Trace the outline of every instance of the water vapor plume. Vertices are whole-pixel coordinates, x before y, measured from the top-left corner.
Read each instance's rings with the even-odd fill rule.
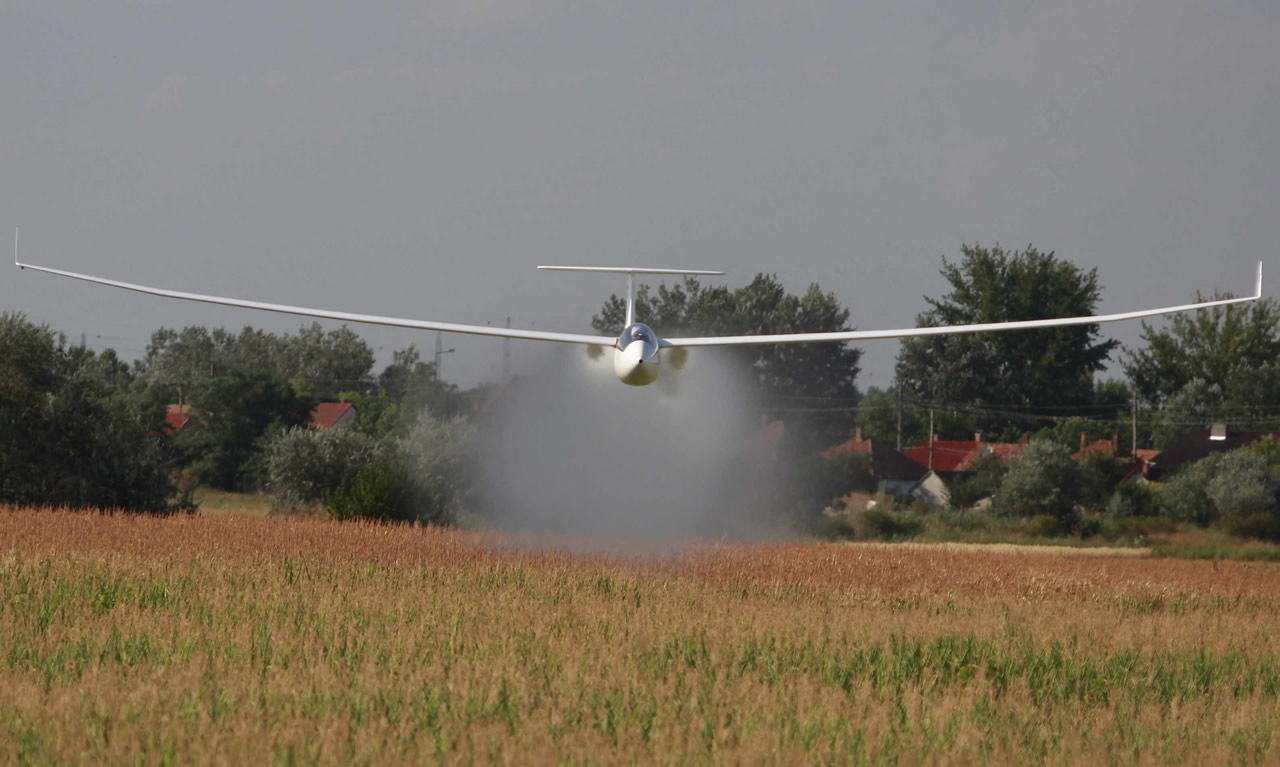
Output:
[[[743,365],[727,351],[696,349],[679,368],[665,363],[657,383],[642,388],[623,385],[612,374],[611,351],[594,360],[575,347],[558,348],[541,374],[512,381],[495,399],[482,427],[480,468],[475,486],[480,515],[502,527],[520,531],[596,538],[671,541],[693,537],[759,537],[769,528],[768,499],[772,494],[773,465],[762,431],[760,413]]]

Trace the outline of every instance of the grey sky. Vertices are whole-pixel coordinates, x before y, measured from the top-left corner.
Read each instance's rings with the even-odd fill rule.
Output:
[[[1280,120],[1280,6],[1263,2],[888,3],[452,0],[432,3],[0,3],[0,223],[22,226],[24,260],[132,281],[269,301],[450,321],[582,331],[605,297],[623,286],[607,276],[537,274],[538,262],[724,268],[733,287],[760,271],[775,272],[792,292],[816,282],[840,296],[859,328],[911,326],[927,295],[943,294],[939,256],[957,254],[961,242],[1041,247],[1101,273],[1107,311],[1180,302],[1196,290],[1247,290],[1257,259],[1271,263],[1268,296],[1280,275],[1276,136]],[[136,358],[155,327],[198,324],[295,330],[303,319],[171,302],[9,269],[0,280],[0,306]],[[445,377],[470,385],[499,373],[503,342],[453,337]],[[862,386],[889,384],[897,342],[866,343]],[[429,355],[435,336],[360,327],[381,358],[413,341]],[[1108,328],[1125,343],[1137,341],[1137,325]],[[538,346],[515,343],[517,369]]]

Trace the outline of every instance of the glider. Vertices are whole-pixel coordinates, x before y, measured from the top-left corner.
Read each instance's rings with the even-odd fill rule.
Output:
[[[541,266],[537,269],[622,274],[627,275],[627,295],[625,307],[625,327],[618,337],[551,332],[448,323],[336,311],[223,297],[157,288],[20,262],[17,255],[17,237],[15,232],[15,265],[19,267],[142,293],[178,299],[349,322],[527,340],[546,341],[614,348],[614,371],[620,382],[639,387],[657,381],[661,351],[666,348],[804,343],[838,343],[870,340],[1032,329],[1114,322],[1256,301],[1261,297],[1262,263],[1258,264],[1255,292],[1251,296],[1216,300],[1145,310],[1090,316],[914,328],[763,335],[663,338],[635,318],[634,275],[676,275],[719,276],[725,272],[703,270],[630,267]]]

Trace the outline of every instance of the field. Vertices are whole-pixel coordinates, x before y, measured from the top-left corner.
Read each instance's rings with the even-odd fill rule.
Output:
[[[1277,763],[1280,755],[1280,568],[1273,564],[1159,559],[1122,552],[955,546],[703,542],[677,551],[506,538],[498,534],[222,514],[164,519],[62,512],[5,511],[0,517],[0,762],[261,763],[329,762],[604,763]]]

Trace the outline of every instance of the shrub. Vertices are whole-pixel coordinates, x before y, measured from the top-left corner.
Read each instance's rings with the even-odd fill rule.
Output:
[[[405,471],[413,477],[418,521],[440,524],[455,523],[469,489],[467,478],[471,475],[476,441],[476,428],[462,417],[439,419],[424,411],[407,437],[397,441],[395,452]]]
[[[1042,440],[1032,442],[1022,453],[1012,459],[993,502],[993,510],[1001,516],[1022,517],[1049,516],[1058,522],[1057,527],[1064,531],[1074,524],[1078,516],[1077,507],[1096,495],[1098,480],[1089,469],[1073,458],[1067,448],[1049,441]]]
[[[1217,510],[1207,492],[1207,487],[1222,457],[1220,454],[1211,456],[1195,463],[1182,467],[1169,478],[1161,483],[1155,496],[1158,508],[1162,514],[1174,520],[1206,525],[1217,519]]]
[[[1265,456],[1258,454],[1252,454],[1241,451],[1234,451],[1223,456],[1208,483],[1206,491],[1219,516],[1228,517],[1266,516],[1276,514],[1276,483],[1268,476]]]
[[[1154,495],[1150,487],[1146,482],[1134,481],[1119,485],[1108,501],[1106,508],[1106,514],[1111,517],[1127,518],[1132,517],[1147,517],[1155,515],[1157,511]]]
[[[1003,461],[996,454],[990,454],[979,457],[975,462],[972,475],[951,482],[948,487],[950,503],[954,509],[962,509],[971,507],[981,499],[990,497],[995,494],[1004,478],[1007,468]]]
[[[859,538],[877,540],[901,540],[917,536],[924,528],[924,521],[912,514],[896,513],[885,509],[873,508],[854,513],[852,522],[854,530]]]
[[[872,492],[875,485],[869,469],[867,457],[860,453],[850,452],[827,458],[817,455],[808,456],[797,460],[791,468],[787,480],[787,490],[782,493],[789,498],[797,518],[802,524],[818,527],[822,525],[822,510],[835,499],[855,491]]]
[[[338,520],[387,520],[410,521],[418,518],[414,482],[407,472],[399,467],[382,463],[375,463],[359,471],[326,498],[326,505],[331,517]]]
[[[1242,538],[1247,538],[1276,541],[1280,541],[1280,517],[1270,513],[1257,513],[1241,516],[1224,516],[1215,525],[1230,534]]]
[[[268,487],[275,496],[273,503],[277,508],[290,509],[306,504],[322,502],[346,483],[351,482],[359,472],[373,465],[378,459],[380,450],[376,442],[365,435],[350,429],[338,428],[316,430],[297,427],[279,434],[267,444],[266,461],[269,482]]]

